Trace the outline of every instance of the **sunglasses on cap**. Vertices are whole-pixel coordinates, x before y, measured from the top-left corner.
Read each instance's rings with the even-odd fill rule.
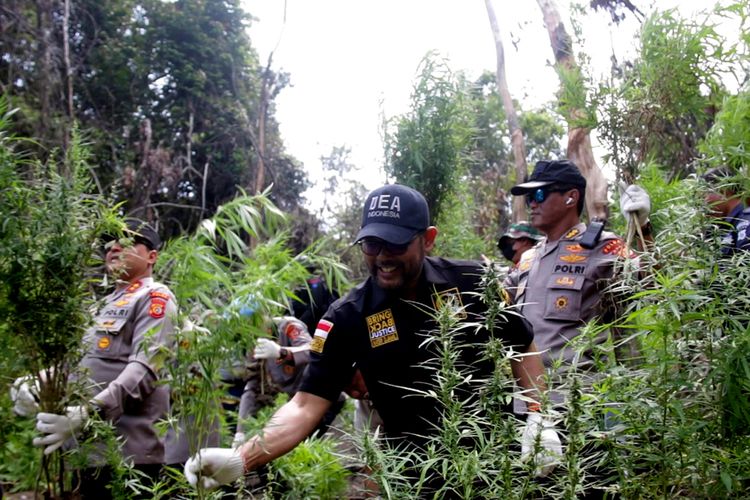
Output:
[[[533,202],[540,204],[544,202],[548,198],[549,194],[557,192],[562,193],[570,190],[570,188],[551,187],[545,186],[537,189],[526,194],[526,204],[529,205]]]
[[[390,255],[402,255],[407,252],[408,249],[412,242],[422,233],[420,232],[415,235],[410,241],[404,244],[393,244],[377,238],[366,238],[358,242],[363,253],[368,256],[377,256],[383,251]]]

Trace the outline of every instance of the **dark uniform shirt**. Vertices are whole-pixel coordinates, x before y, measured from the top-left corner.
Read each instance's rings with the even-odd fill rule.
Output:
[[[122,448],[124,456],[130,458],[136,464],[164,464],[164,439],[159,436],[155,427],[156,422],[166,417],[169,410],[169,386],[157,383],[161,368],[156,360],[174,348],[174,321],[176,314],[175,299],[168,288],[149,277],[135,282],[108,295],[95,317],[94,324],[84,335],[85,354],[81,364],[94,382],[92,399],[106,419],[112,421],[118,433],[124,440]]]
[[[721,252],[722,256],[730,256],[739,250],[746,250],[750,249],[750,235],[747,233],[750,228],[750,208],[745,208],[743,203],[739,203],[724,220],[727,227],[732,226],[723,236],[721,243]]]
[[[330,290],[323,279],[319,277],[314,277],[307,280],[307,286],[294,292],[301,300],[293,300],[291,304],[294,316],[302,321],[307,327],[309,332],[314,331],[318,321],[323,315],[331,304],[340,297],[335,291]]]
[[[434,389],[437,357],[433,344],[425,341],[427,334],[436,328],[436,322],[429,316],[439,301],[463,305],[466,321],[482,322],[486,308],[477,294],[483,270],[479,263],[427,257],[419,280],[416,303],[403,300],[381,288],[370,278],[333,304],[319,324],[313,337],[310,363],[300,390],[334,401],[352,377],[356,365],[361,371],[372,401],[382,417],[388,436],[399,437],[430,434],[431,426],[439,423],[439,407],[434,398],[421,396],[414,392]],[[455,342],[462,344],[460,361],[475,370],[472,387],[466,387],[466,394],[477,394],[483,378],[489,377],[495,367],[492,361],[482,359],[483,348],[490,335],[487,330],[469,327],[456,334]],[[493,333],[506,344],[524,352],[533,339],[533,335],[527,322],[517,315],[507,314],[505,323]]]

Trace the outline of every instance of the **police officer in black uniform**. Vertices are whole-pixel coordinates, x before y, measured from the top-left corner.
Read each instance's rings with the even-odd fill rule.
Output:
[[[479,263],[427,257],[434,245],[438,229],[430,225],[428,206],[423,196],[413,189],[399,185],[387,185],[369,193],[363,212],[362,226],[356,240],[360,245],[371,276],[331,307],[317,326],[311,345],[311,360],[299,392],[275,414],[263,432],[238,449],[204,449],[186,463],[185,472],[189,482],[209,488],[235,480],[245,471],[250,471],[289,451],[306,437],[352,377],[356,366],[360,370],[373,402],[380,413],[387,436],[420,445],[420,437],[440,423],[440,409],[435,399],[414,397],[414,391],[434,389],[433,371],[425,369],[424,364],[436,360],[436,354],[425,339],[437,325],[426,311],[447,303],[460,307],[466,321],[477,321],[486,310],[476,294],[483,269]],[[532,330],[519,315],[507,315],[506,322],[493,332],[469,329],[462,336],[477,335],[470,342],[458,337],[455,343],[468,344],[460,353],[460,362],[474,370],[476,380],[486,378],[495,367],[480,356],[484,342],[494,335],[519,352],[535,352]],[[513,362],[512,370],[519,383],[535,399],[543,371],[540,357],[532,355]],[[524,438],[541,433],[542,446],[553,453],[560,454],[560,442],[554,430],[539,418],[529,418]],[[469,383],[465,388],[466,393],[477,392],[477,386]],[[530,403],[529,411],[538,410],[538,404]]]

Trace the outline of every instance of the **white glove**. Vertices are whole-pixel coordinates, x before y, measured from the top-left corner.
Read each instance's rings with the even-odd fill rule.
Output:
[[[33,376],[29,375],[24,377],[18,377],[10,387],[10,397],[14,405],[13,409],[16,414],[23,417],[28,417],[34,415],[39,411],[38,396],[40,391],[38,381]]]
[[[37,414],[37,430],[46,435],[41,437],[34,438],[33,443],[34,446],[46,446],[43,454],[48,455],[59,448],[67,440],[77,432],[81,428],[88,418],[88,413],[85,407],[81,406],[70,406],[66,408],[66,415],[46,413],[41,412]]]
[[[551,422],[545,421],[539,413],[529,413],[521,441],[522,447],[522,452],[521,456],[523,460],[528,460],[536,450],[534,458],[536,469],[535,473],[536,477],[546,477],[555,467],[562,457],[562,447],[560,439]],[[539,434],[539,445],[537,451],[536,441]]]
[[[253,354],[256,359],[266,359],[275,360],[279,358],[281,349],[281,346],[277,343],[269,339],[263,338],[259,338]]]
[[[239,431],[235,433],[232,443],[232,448],[237,448],[244,444],[246,441],[246,436],[244,432]]]
[[[635,185],[629,185],[622,192],[620,198],[620,205],[621,211],[626,218],[632,213],[636,214],[638,222],[641,227],[647,223],[651,208],[650,198],[647,192],[639,186]]]
[[[231,483],[241,477],[244,471],[244,463],[238,448],[203,448],[186,462],[184,469],[184,473],[187,480],[192,486],[199,487],[208,490],[214,489],[221,485]]]

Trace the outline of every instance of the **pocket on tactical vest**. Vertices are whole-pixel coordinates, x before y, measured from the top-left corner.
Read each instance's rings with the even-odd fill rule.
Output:
[[[547,284],[546,302],[545,307],[544,318],[552,320],[576,321],[580,318],[581,302],[581,292],[585,279],[583,275],[576,276],[564,274],[553,274],[550,278]]]
[[[116,358],[122,354],[123,337],[121,334],[128,318],[101,318],[97,324],[93,340],[92,353],[99,357],[110,358],[108,357]]]

